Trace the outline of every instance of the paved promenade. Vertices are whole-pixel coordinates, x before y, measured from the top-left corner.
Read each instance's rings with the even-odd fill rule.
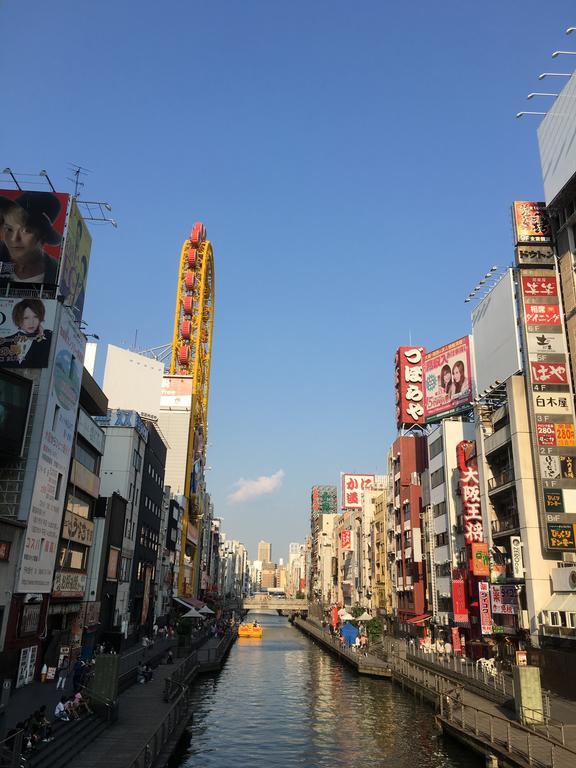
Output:
[[[56,705],[64,694],[72,694],[73,690],[72,670],[71,670],[64,690],[57,690],[55,681],[43,683],[39,682],[34,682],[15,690],[10,699],[0,726],[1,732],[4,733],[21,721],[26,720],[36,709],[45,704],[50,719]],[[169,648],[175,648],[176,640],[157,639],[152,649],[146,650],[141,646],[134,646],[121,655],[120,662],[120,675],[124,675],[137,667],[139,661],[144,661],[155,658],[166,653]]]

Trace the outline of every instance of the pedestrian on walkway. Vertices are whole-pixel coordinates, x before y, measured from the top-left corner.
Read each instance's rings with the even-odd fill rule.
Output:
[[[57,680],[56,689],[60,689],[64,690],[67,680],[70,664],[68,656],[64,656],[61,662],[57,672]]]
[[[66,707],[67,697],[63,696],[56,706],[54,712],[54,716],[56,720],[69,721],[70,719],[66,711]]]

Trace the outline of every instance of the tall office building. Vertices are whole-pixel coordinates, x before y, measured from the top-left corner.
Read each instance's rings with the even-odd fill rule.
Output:
[[[258,554],[257,559],[264,563],[268,563],[272,561],[271,554],[271,544],[268,542],[260,540],[258,544]]]

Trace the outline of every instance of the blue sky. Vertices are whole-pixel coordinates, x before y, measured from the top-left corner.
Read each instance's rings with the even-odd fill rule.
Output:
[[[181,245],[196,220],[204,221],[216,255],[216,314],[210,409],[209,486],[227,535],[243,540],[253,558],[260,537],[272,542],[274,559],[286,555],[288,541],[303,541],[309,527],[309,495],[312,484],[337,484],[340,471],[383,472],[387,447],[394,435],[393,353],[410,339],[431,349],[469,332],[469,310],[463,299],[492,264],[504,265],[513,258],[509,207],[511,200],[543,198],[534,118],[514,119],[519,109],[540,109],[545,100],[526,102],[528,91],[553,90],[558,82],[536,80],[541,71],[569,71],[570,58],[551,60],[551,51],[576,47],[563,30],[576,22],[573,3],[487,0],[481,3],[308,0],[103,1],[89,4],[5,0],[0,6],[4,84],[0,141],[1,165],[24,173],[47,169],[58,189],[69,190],[67,163],[76,162],[94,171],[85,179],[84,199],[109,200],[119,227],[93,227],[94,242],[85,313],[90,329],[106,343],[131,345],[138,330],[138,349],[170,341],[177,265]]]

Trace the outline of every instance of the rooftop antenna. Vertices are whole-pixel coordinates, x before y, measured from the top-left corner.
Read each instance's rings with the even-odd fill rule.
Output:
[[[74,184],[74,197],[77,198],[79,197],[80,191],[85,185],[83,181],[81,181],[81,177],[86,175],[92,172],[90,169],[74,163],[68,163],[71,171],[71,177],[66,178]]]

